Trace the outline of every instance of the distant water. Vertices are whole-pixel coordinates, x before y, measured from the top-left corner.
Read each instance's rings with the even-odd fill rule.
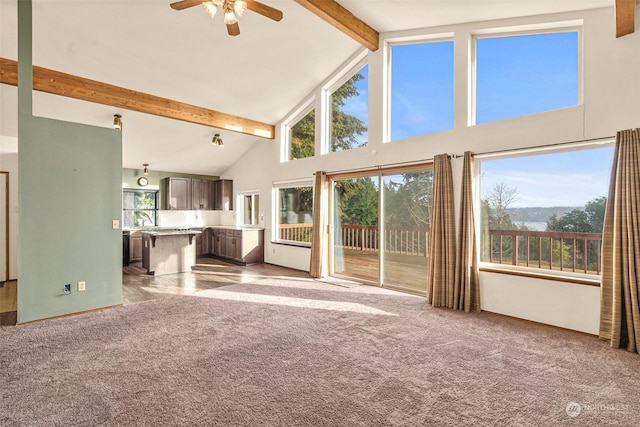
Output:
[[[517,223],[517,225],[524,224],[529,230],[534,231],[545,231],[546,229],[547,223],[545,222],[526,222],[522,223]]]

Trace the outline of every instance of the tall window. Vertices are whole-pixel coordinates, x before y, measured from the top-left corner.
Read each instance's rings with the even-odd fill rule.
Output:
[[[241,194],[242,200],[243,225],[258,225],[260,220],[259,207],[259,193],[245,193]]]
[[[332,274],[342,275],[413,293],[424,294],[426,290],[428,255],[427,249],[432,201],[432,171],[426,166],[390,169],[385,172],[359,176],[333,177],[333,215]]]
[[[345,82],[333,91],[330,96],[330,137],[329,152],[336,152],[366,146],[368,141],[368,66],[364,65]]]
[[[476,60],[475,89],[475,123],[479,124],[578,105],[578,43],[579,35],[577,31],[551,33],[496,37],[476,38],[475,51]]]
[[[123,228],[137,228],[147,226],[155,226],[157,223],[158,199],[158,191],[130,190],[123,190]]]
[[[276,223],[274,240],[280,242],[292,242],[306,245],[310,244],[311,240],[312,222],[313,190],[311,181],[301,181],[273,185],[276,199],[274,205],[277,214],[275,215]]]
[[[454,129],[454,115],[453,104],[454,94],[453,75],[454,77],[453,41],[435,41],[407,44],[391,44],[390,49],[390,141]]]
[[[564,152],[482,160],[480,164],[481,226],[481,261],[497,265],[507,265],[511,268],[534,268],[552,273],[564,272],[600,275],[600,248],[606,198],[613,153],[613,147],[603,147]]]
[[[298,118],[294,119],[294,124],[288,127],[288,160],[292,160],[315,156],[315,109],[306,110]]]

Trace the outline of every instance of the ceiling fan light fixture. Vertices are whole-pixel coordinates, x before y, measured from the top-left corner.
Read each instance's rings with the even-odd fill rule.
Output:
[[[236,16],[232,8],[228,4],[225,8],[224,21],[225,24],[230,25],[236,24],[238,21]]]
[[[246,13],[247,9],[247,2],[244,0],[236,0],[234,3],[234,10],[237,16],[241,17]]]
[[[224,0],[212,0],[212,4],[213,3],[217,6],[223,5],[222,4],[226,1]]]
[[[217,11],[217,6],[211,1],[207,1],[203,3],[202,3],[204,8],[210,16],[211,17],[213,18],[215,15]]]

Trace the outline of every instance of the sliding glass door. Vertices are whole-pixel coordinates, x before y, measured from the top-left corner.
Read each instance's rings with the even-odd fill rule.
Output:
[[[382,284],[388,286],[411,292],[422,293],[426,292],[426,284],[428,261],[428,236],[431,212],[432,172],[419,172],[388,175],[382,175],[384,185],[382,217],[384,250],[380,257],[383,271]]]
[[[378,223],[379,213],[378,204],[379,198],[377,177],[360,177],[335,180],[333,187],[333,273],[378,283],[379,281],[379,240]]]
[[[339,275],[415,293],[426,292],[429,223],[431,212],[432,172],[424,168],[398,169],[388,172],[352,177],[333,177],[333,211],[332,274]]]

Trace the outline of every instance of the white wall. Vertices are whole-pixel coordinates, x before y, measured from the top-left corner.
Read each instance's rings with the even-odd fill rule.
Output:
[[[266,262],[309,270],[309,249],[270,244],[272,217],[272,183],[281,180],[308,178],[317,170],[336,171],[428,159],[439,153],[461,154],[468,149],[477,153],[583,140],[613,136],[619,130],[640,127],[640,31],[616,40],[614,34],[615,16],[613,7],[579,12],[447,26],[419,31],[415,30],[381,35],[381,39],[410,35],[453,33],[455,44],[455,121],[454,130],[390,143],[382,143],[384,48],[369,54],[369,146],[362,148],[279,164],[279,141],[259,144],[241,160],[223,174],[234,180],[235,191],[260,189],[261,210],[265,211]],[[467,113],[469,54],[468,50],[471,32],[486,29],[572,20],[584,20],[584,89],[582,105],[503,121],[468,127]],[[481,277],[482,308],[490,311],[596,334],[599,316],[599,288],[590,286],[496,274],[483,273]],[[457,191],[460,182],[461,158],[453,161]]]
[[[18,241],[18,157],[17,153],[12,153],[0,152],[0,171],[9,172],[9,263],[9,279],[17,279],[17,263]]]

